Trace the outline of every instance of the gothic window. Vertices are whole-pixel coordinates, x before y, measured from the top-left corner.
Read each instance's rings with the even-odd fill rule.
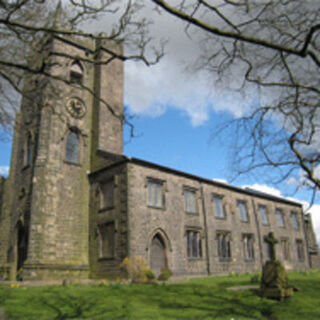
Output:
[[[185,207],[185,211],[188,213],[196,214],[197,213],[196,200],[196,194],[195,190],[187,189],[184,190]]]
[[[225,214],[222,202],[222,196],[217,195],[213,195],[212,202],[213,200],[213,205],[215,217],[218,218],[225,218]]]
[[[114,257],[115,245],[115,226],[114,222],[107,222],[109,223],[102,224],[98,226],[98,250],[99,258],[112,258]]]
[[[283,214],[282,210],[278,209],[276,209],[276,213],[277,221],[278,226],[283,228],[285,227]]]
[[[283,258],[285,261],[289,261],[290,259],[290,249],[289,240],[286,238],[284,238],[280,240],[281,247]]]
[[[111,208],[114,206],[114,179],[109,179],[111,180],[105,181],[100,183],[100,190],[101,188],[100,196],[101,194],[100,203],[100,209],[104,209]]]
[[[218,255],[221,261],[229,261],[231,257],[231,233],[227,231],[218,231],[217,234],[218,251]]]
[[[267,208],[264,206],[259,206],[259,210],[261,222],[264,225],[269,225],[268,217],[267,212]]]
[[[187,254],[188,258],[202,258],[202,243],[200,231],[191,230],[187,230],[186,232],[187,238]]]
[[[32,157],[32,138],[31,133],[28,133],[27,135],[27,139],[25,144],[24,159],[24,164],[25,166],[30,165]]]
[[[163,186],[163,182],[156,180],[154,180],[150,179],[149,181],[148,179],[148,206],[158,208],[163,208],[164,206],[164,199]]]
[[[297,252],[298,260],[303,261],[304,259],[304,254],[303,241],[301,239],[297,239],[296,242]]]
[[[240,221],[247,222],[248,222],[248,215],[246,203],[245,201],[238,201],[237,204],[237,206],[240,218]]]
[[[76,84],[82,84],[83,80],[83,68],[79,61],[74,61],[71,66],[70,69],[70,82]]]
[[[253,260],[254,258],[254,241],[253,234],[243,234],[242,238],[243,242],[243,244],[244,256],[245,260]]]
[[[66,141],[66,155],[65,160],[68,162],[77,164],[78,162],[79,164],[79,151],[80,143],[79,138],[76,132],[75,131],[71,131],[68,135]]]
[[[294,229],[298,230],[299,228],[297,213],[295,212],[291,212],[292,226],[293,224]]]

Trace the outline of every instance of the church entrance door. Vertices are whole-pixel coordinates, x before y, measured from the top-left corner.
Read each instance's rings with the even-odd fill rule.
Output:
[[[167,267],[167,260],[165,244],[160,235],[155,235],[153,239],[152,240],[151,247],[150,262],[150,266],[152,270],[155,274],[158,277],[163,269]]]
[[[16,268],[18,272],[21,268],[22,268],[23,264],[26,259],[27,254],[26,249],[27,251],[26,244],[26,234],[25,229],[21,221],[19,221],[16,226],[15,230],[16,238],[16,246],[15,250],[16,254]]]

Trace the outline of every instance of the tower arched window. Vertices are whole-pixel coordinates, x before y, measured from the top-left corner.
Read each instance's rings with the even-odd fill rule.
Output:
[[[80,143],[79,138],[76,132],[75,131],[71,131],[68,135],[66,141],[66,155],[65,159],[67,162],[74,163],[79,163],[79,159]]]
[[[84,70],[80,62],[79,61],[75,61],[71,64],[70,71],[70,82],[73,83],[78,84],[82,84],[83,80]]]

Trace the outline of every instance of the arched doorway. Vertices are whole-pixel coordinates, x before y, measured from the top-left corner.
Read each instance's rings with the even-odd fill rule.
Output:
[[[167,262],[166,247],[164,242],[162,238],[159,234],[156,234],[153,238],[151,244],[150,263],[150,267],[152,270],[156,275],[158,277],[163,269],[167,267]]]
[[[23,264],[27,257],[27,242],[25,229],[21,221],[19,221],[16,226],[16,254],[17,254],[16,258],[17,264],[17,271],[18,271],[22,268]]]

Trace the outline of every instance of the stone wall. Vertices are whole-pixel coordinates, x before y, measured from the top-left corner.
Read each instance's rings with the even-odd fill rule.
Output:
[[[207,253],[203,244],[203,258],[199,259],[188,259],[186,245],[187,240],[186,235],[187,228],[200,230],[202,236],[205,236],[205,231],[204,216],[201,201],[200,185],[198,181],[180,176],[170,174],[164,171],[128,163],[128,208],[129,230],[129,256],[140,256],[150,263],[150,248],[152,239],[158,231],[167,245],[166,250],[168,262],[168,267],[172,270],[175,275],[187,275],[185,274],[203,275],[207,274]],[[155,208],[148,206],[148,202],[147,185],[150,178],[159,180],[164,182],[164,195],[165,203],[163,208]],[[195,214],[186,214],[184,207],[183,186],[191,187],[196,190],[197,204],[198,212]]]
[[[95,96],[93,100],[92,127],[91,167],[90,171],[94,172],[115,162],[117,159],[116,155],[121,155],[123,147],[123,130],[122,126],[123,114],[123,62],[116,59],[106,65],[100,65],[98,64],[94,66],[94,87]],[[114,41],[106,42],[98,43],[97,47],[105,47],[117,54],[122,54],[122,45]],[[100,50],[99,58],[105,61],[110,59],[110,55],[103,50]],[[99,152],[104,153],[99,155]]]
[[[150,262],[150,243],[157,230],[166,238],[167,247],[168,265],[175,275],[223,274],[233,272],[237,273],[256,272],[261,270],[261,266],[267,259],[264,237],[272,230],[279,241],[286,238],[289,242],[290,256],[288,260],[284,260],[283,251],[281,245],[277,245],[277,258],[282,261],[288,270],[305,270],[309,268],[309,264],[301,205],[280,199],[272,198],[240,189],[200,179],[187,174],[171,171],[166,168],[133,160],[128,163],[128,209],[129,231],[129,256],[141,256]],[[164,188],[165,206],[161,208],[155,208],[148,206],[148,198],[147,182],[150,178],[162,181]],[[203,253],[202,258],[195,259],[187,257],[187,241],[186,230],[198,230],[202,233]],[[231,233],[231,259],[221,259],[218,254],[218,248],[217,233],[222,231]],[[183,192],[186,187],[196,191],[197,214],[186,213]],[[244,247],[243,238],[245,234],[253,235],[254,259],[248,259],[244,258]],[[226,218],[221,219],[215,216],[212,199],[213,195],[221,196]],[[248,215],[248,223],[240,220],[237,201],[242,201],[246,204]],[[264,205],[267,209],[269,224],[263,226],[258,209],[259,205]],[[281,209],[284,217],[284,227],[279,227],[277,222],[275,213],[275,209]],[[296,240],[303,240],[303,259],[298,260]],[[297,213],[299,226],[297,231],[293,226],[291,219],[291,210]]]
[[[116,164],[91,175],[90,176],[91,185],[90,198],[90,211],[89,234],[90,277],[95,278],[114,278],[122,275],[119,265],[128,254],[128,246],[127,237],[128,233],[127,224],[127,172],[125,164]],[[107,257],[102,256],[99,252],[99,226],[109,223],[114,223],[115,230],[113,251],[111,255]],[[109,207],[102,206],[101,198],[103,197],[101,185],[107,181],[112,181],[114,186],[113,191],[113,204]]]

